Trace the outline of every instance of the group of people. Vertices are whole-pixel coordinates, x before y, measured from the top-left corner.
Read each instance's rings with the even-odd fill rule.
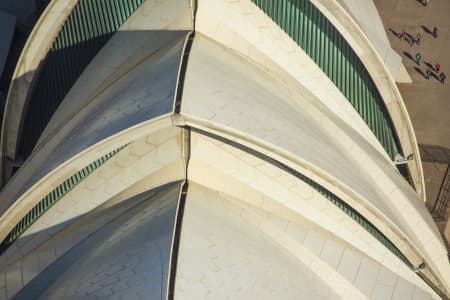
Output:
[[[446,78],[446,76],[442,71],[440,74],[440,64],[438,63],[437,62],[433,69],[439,74],[438,77],[441,83],[445,83],[444,82]],[[427,68],[425,75],[426,79],[430,79],[429,78],[432,74],[432,72],[430,68]]]
[[[421,37],[422,37],[420,33],[420,32],[415,35],[412,35],[408,33],[404,30],[402,30],[402,31],[399,35],[398,33],[399,38],[403,41],[404,40],[408,42],[411,47],[415,44],[420,45]],[[437,39],[437,27],[434,27],[431,33],[435,39],[436,37]]]
[[[418,35],[411,35],[403,30],[399,35],[399,37],[402,41],[404,40],[408,42],[411,47],[415,44],[420,45],[421,38],[421,34],[419,33],[416,34]]]
[[[429,79],[431,75],[434,75],[443,84],[445,81],[446,77],[445,73],[441,72],[440,71],[441,67],[439,63],[437,63],[433,66],[427,63],[428,67],[426,70],[425,75],[426,79]],[[421,36],[419,32],[414,39],[413,35],[408,34],[403,30],[400,36],[401,39],[407,39],[406,35],[408,35],[410,38],[409,42],[413,44],[415,43],[419,45],[420,45],[420,42]],[[422,56],[420,52],[418,52],[415,57],[416,63],[420,66],[421,64]],[[437,29],[438,28],[434,27],[432,33],[430,33],[434,36],[432,37],[437,38]],[[431,71],[435,71],[437,75],[436,75]]]

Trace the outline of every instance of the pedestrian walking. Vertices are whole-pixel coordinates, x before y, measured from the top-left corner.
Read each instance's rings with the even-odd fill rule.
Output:
[[[403,29],[402,31],[399,35],[400,41],[401,39],[402,43],[405,37],[405,32]]]
[[[426,79],[428,80],[431,75],[431,71],[430,68],[427,68],[426,71]]]
[[[443,84],[444,84],[446,77],[446,76],[442,71],[439,75],[440,82]]]
[[[432,33],[433,37],[436,38],[437,38],[437,31],[438,31],[437,27],[434,27]]]
[[[421,38],[421,34],[419,33],[417,33],[415,42],[416,42],[417,45],[420,45]]]
[[[417,65],[421,66],[420,65],[420,62],[422,57],[420,53],[417,53],[415,57],[416,57],[416,61]]]
[[[441,67],[439,63],[436,63],[435,65],[435,69],[438,74],[440,70],[440,66]]]

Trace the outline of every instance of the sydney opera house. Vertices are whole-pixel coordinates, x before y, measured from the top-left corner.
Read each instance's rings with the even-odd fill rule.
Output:
[[[424,175],[417,143],[406,107],[396,84],[407,76],[399,56],[391,49],[374,4],[362,8],[352,0],[52,0],[40,15],[20,54],[5,101],[1,127],[0,254],[0,299],[448,299],[450,295],[450,266],[445,245],[425,205]]]

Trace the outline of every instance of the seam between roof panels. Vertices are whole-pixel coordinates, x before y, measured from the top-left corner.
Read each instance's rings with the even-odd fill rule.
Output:
[[[350,205],[329,190],[308,177],[285,164],[258,151],[229,139],[201,129],[185,125],[185,128],[189,128],[193,131],[197,133],[222,142],[226,144],[239,149],[263,160],[268,163],[273,165],[303,181],[321,194],[346,214],[363,228],[378,241],[389,251],[402,261],[409,269],[414,269],[414,265],[409,260],[395,245],[392,241],[383,234],[380,230],[361,214]],[[446,299],[445,295],[436,284],[435,284],[419,270],[416,273],[424,282],[440,296]],[[432,274],[435,276],[433,271]]]
[[[168,277],[168,281],[166,297],[167,299],[172,300],[174,299],[177,270],[178,257],[179,253],[183,220],[186,201],[189,183],[187,178],[189,161],[190,161],[191,134],[191,130],[188,128],[183,128],[183,156],[185,163],[185,180],[181,189],[179,199],[178,206],[175,218],[174,231],[172,237],[172,246],[170,255],[170,259]]]

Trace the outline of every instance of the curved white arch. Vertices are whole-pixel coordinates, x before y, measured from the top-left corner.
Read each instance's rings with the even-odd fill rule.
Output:
[[[194,42],[187,71],[183,94],[181,115],[162,114],[149,121],[145,121],[122,128],[109,136],[105,136],[85,147],[74,149],[72,154],[57,163],[56,167],[37,180],[19,198],[15,197],[16,188],[21,187],[20,179],[27,178],[22,172],[0,195],[5,201],[0,202],[0,237],[4,237],[36,203],[68,177],[99,157],[125,144],[141,139],[146,135],[175,126],[191,126],[238,143],[255,150],[303,174],[337,195],[367,218],[378,228],[416,265],[425,260],[429,267],[422,272],[428,277],[445,281],[449,272],[448,266],[439,264],[445,251],[419,201],[414,200],[418,197],[403,180],[386,158],[340,119],[333,114],[308,92],[296,87],[288,88],[291,81],[284,82],[285,77],[267,76],[267,68],[259,66],[246,57],[229,53],[234,52],[225,45],[211,43],[202,45],[212,53],[220,48],[226,55],[211,56],[220,59],[231,58],[213,71],[208,69],[217,66],[211,61],[202,64],[200,58],[208,58],[195,47],[205,38],[199,34]],[[86,110],[77,111],[70,117],[63,134],[57,136],[57,140],[69,148],[77,137],[69,134],[73,128],[82,128],[85,116],[98,110]],[[42,142],[35,160],[51,159],[52,148],[59,143],[47,144],[53,137]],[[111,89],[99,97],[101,102],[118,91]],[[101,123],[107,128],[109,124],[108,111],[99,110],[106,113]],[[230,70],[230,66],[236,66],[240,63],[249,70]],[[220,82],[220,88],[215,88],[213,80]],[[265,127],[266,122],[272,126]],[[126,84],[116,86],[122,88]],[[128,105],[131,101],[123,102]]]
[[[197,118],[189,115],[183,115],[176,118],[176,121],[179,126],[188,126],[196,130],[217,136],[241,145],[260,153],[283,164],[304,175],[330,191],[343,200],[362,215],[385,235],[408,259],[412,264],[417,265],[424,261],[428,262],[431,267],[422,272],[435,283],[440,286],[443,278],[447,278],[436,274],[436,270],[439,273],[448,271],[448,266],[430,257],[431,250],[438,250],[446,259],[446,251],[443,246],[435,243],[427,245],[417,245],[417,237],[412,237],[405,233],[405,226],[400,227],[392,220],[386,217],[385,213],[375,206],[364,196],[358,193],[334,176],[305,160],[265,141],[255,137],[251,137],[244,133],[232,129],[222,125]],[[425,223],[420,223],[421,231],[427,231]],[[199,184],[203,184],[196,176],[195,179]],[[407,232],[411,233],[411,228],[406,228]],[[417,225],[413,230],[418,230]],[[212,155],[209,151],[207,155]],[[224,192],[230,192],[224,189]]]
[[[262,11],[251,1],[243,0],[228,2],[220,0],[200,0],[199,7],[196,18],[196,31],[234,50],[251,59],[263,68],[272,73],[281,81],[289,85],[301,87],[296,92],[306,91],[314,96],[314,101],[318,101],[331,110],[339,118],[365,139],[389,161],[391,160],[384,148],[363,119],[349,102],[344,95],[312,59],[279,27]]]
[[[156,44],[154,48],[147,47],[139,64],[126,69],[124,75],[120,69],[119,76],[92,99],[88,99],[87,103],[80,101],[83,105],[81,109],[61,126],[45,143],[41,143],[34,151],[23,166],[2,190],[0,195],[7,199],[0,203],[0,212],[4,212],[16,199],[50,171],[79,153],[103,140],[143,122],[166,115],[172,112],[179,72],[179,67],[185,43],[186,35],[175,35],[165,44]],[[68,169],[66,174],[70,177],[74,172]]]
[[[34,27],[22,51],[13,74],[4,110],[4,115],[1,129],[1,140],[0,144],[1,148],[0,173],[0,184],[3,185],[3,169],[5,165],[4,159],[15,157],[19,129],[22,118],[23,110],[27,97],[28,91],[36,75],[39,65],[46,55],[57,35],[60,29],[76,4],[79,0],[68,0],[66,1],[51,1],[43,13]]]
[[[289,91],[290,87],[249,59],[207,38],[197,35],[192,46],[183,94],[181,113],[187,125],[205,128],[230,135],[231,140],[239,139],[239,143],[250,142],[249,148],[265,149],[270,157],[275,157],[295,169],[301,167],[301,172],[346,200],[351,199],[349,203],[356,208],[366,207],[362,213],[393,241],[416,266],[424,259],[441,278],[447,278],[446,274],[450,272],[450,266],[441,264],[441,260],[446,259],[446,250],[432,219],[420,201],[415,200],[417,195],[391,164],[378,156],[376,151],[361,141],[361,137],[356,135],[325,109],[321,108],[318,101],[308,101],[308,94]]]
[[[156,45],[162,43],[166,40],[159,35],[157,31],[164,32],[172,31],[174,35],[180,35],[193,29],[193,5],[190,0],[170,0],[161,2],[157,0],[146,0],[126,21],[116,32],[117,36],[109,44],[110,48],[100,53],[106,57],[96,57],[97,61],[92,61],[85,70],[87,73],[78,85],[71,89],[66,97],[83,97],[83,100],[90,100],[96,93],[100,93],[114,78],[126,64],[138,63],[144,53],[148,54],[149,50],[154,50],[154,45],[148,45],[149,40],[154,39]],[[65,21],[70,15],[78,0],[70,0],[68,1],[52,1],[48,6],[31,33],[17,64],[8,94],[2,127],[0,148],[2,159],[0,163],[0,170],[9,166],[5,163],[6,159],[15,157],[20,125],[23,117],[23,110],[27,97],[28,92],[35,77],[40,63],[44,58],[58,34]],[[67,101],[58,112],[58,119],[50,123],[50,128],[44,131],[41,139],[46,139],[61,127],[71,117],[80,101]],[[103,86],[91,86],[92,81],[96,83],[99,78],[105,80]],[[0,175],[0,185],[10,178],[1,178],[5,174],[1,170]],[[129,51],[134,51],[135,57],[127,57]],[[116,43],[122,43],[124,47],[120,50]],[[88,86],[87,90],[83,90],[83,85]],[[116,47],[115,51],[111,51],[111,47]],[[101,69],[99,75],[96,68]],[[77,103],[74,108],[72,103]],[[140,43],[135,39],[141,39]],[[7,175],[11,176],[8,170]],[[124,62],[125,57],[128,61]]]
[[[203,182],[204,174],[196,177],[193,173],[188,190],[180,243],[175,295],[184,298],[200,298],[207,290],[214,299],[229,296],[236,299],[247,299],[249,293],[263,299],[273,299],[273,293],[282,298],[312,299],[328,293],[327,288],[331,289],[335,295],[329,295],[324,298],[360,299],[373,298],[382,291],[385,295],[382,299],[395,298],[398,291],[389,288],[393,281],[406,282],[407,299],[413,298],[413,290],[419,290],[424,299],[438,298],[418,277],[409,282],[403,278],[412,272],[408,269],[394,274],[384,266],[384,262],[378,263],[370,259],[365,252],[354,248],[341,239],[303,218],[303,210],[283,210],[276,202],[285,196],[255,198],[251,192],[254,182],[250,182],[248,189],[233,191],[234,183],[224,183],[220,181],[230,177],[224,176],[216,180],[210,178]],[[226,158],[225,152],[234,153],[236,165],[230,166],[245,172],[242,163],[254,164],[253,160],[218,142],[218,162],[210,164],[206,163],[209,159],[193,148],[196,160],[205,159],[206,169],[215,169],[214,166],[226,173],[227,167],[219,160],[223,158],[228,165],[231,161]],[[280,265],[287,271],[298,266],[302,270],[295,272],[302,283],[309,282],[304,286],[300,283],[294,288],[280,288],[279,275],[271,280],[271,276],[278,274]],[[235,280],[254,283],[236,291],[228,286],[236,286]],[[322,281],[319,292],[309,281],[309,274],[315,274],[315,280]],[[198,286],[190,283],[200,276],[204,285]],[[287,285],[292,285],[292,276],[288,276],[281,281]],[[274,245],[283,250],[284,255],[272,250]],[[268,255],[265,250],[271,251],[269,256],[255,264],[261,256]],[[202,166],[196,161],[191,167],[198,170]],[[291,261],[292,266],[288,268],[284,264],[286,259]],[[377,282],[391,282],[386,286],[378,286]],[[260,285],[269,280],[269,288]],[[299,195],[296,200],[300,202],[305,195]],[[259,165],[254,168],[262,170],[263,166]],[[222,184],[224,188],[215,189]],[[204,253],[199,260],[199,253]],[[273,268],[265,266],[274,264]],[[255,279],[249,281],[248,276]],[[379,271],[382,275],[377,277]]]
[[[10,189],[2,191],[1,196],[5,200],[2,208],[4,211],[0,217],[0,240],[3,240],[12,229],[23,217],[28,212],[42,199],[62,182],[96,159],[120,147],[140,138],[162,129],[167,128],[172,126],[172,121],[170,115],[166,115],[131,127],[92,146],[78,153],[58,166],[40,179],[34,184],[23,194],[19,198],[15,199],[12,195],[13,190]]]
[[[406,155],[414,153],[414,160],[408,164],[416,191],[424,203],[426,200],[426,196],[422,164],[414,129],[402,97],[395,83],[382,59],[372,44],[357,23],[337,1],[315,0],[310,0],[328,19],[342,35],[351,46],[362,62],[371,76],[385,103],[400,141],[403,150]]]
[[[281,163],[274,163],[274,157],[267,157],[252,143],[249,148],[240,143],[245,139],[235,136],[230,136],[222,132],[208,130],[204,131],[199,131],[193,127],[191,134],[191,152],[188,169],[188,180],[207,187],[221,194],[226,194],[238,199],[250,206],[278,215],[282,218],[290,220],[297,214],[336,237],[345,241],[366,254],[395,273],[403,276],[407,274],[406,278],[428,290],[430,288],[417,276],[410,278],[411,270],[406,265],[378,240],[367,232],[364,228],[318,190],[295,174],[301,169],[280,166]],[[250,210],[246,216],[251,220],[253,215]],[[354,201],[345,198],[347,203]],[[360,211],[365,212],[364,207]]]

